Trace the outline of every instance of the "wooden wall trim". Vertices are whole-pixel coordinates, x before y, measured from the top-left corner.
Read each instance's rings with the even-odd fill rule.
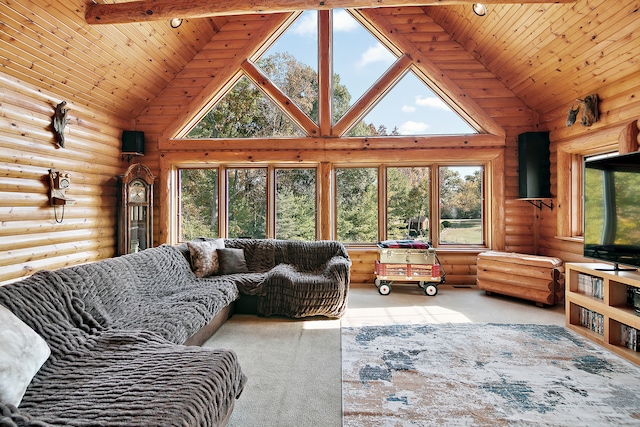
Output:
[[[266,149],[258,150],[252,150],[242,149],[211,152],[207,151],[184,151],[167,152],[163,153],[164,162],[170,159],[172,163],[199,163],[203,165],[221,163],[245,163],[260,164],[277,162],[282,163],[316,163],[327,162],[344,164],[353,163],[365,164],[378,163],[392,164],[406,162],[419,163],[441,161],[451,162],[460,165],[492,160],[496,157],[496,152],[503,152],[497,148],[459,148],[459,153],[449,148],[435,147],[437,148],[415,148],[411,150],[391,149],[335,150],[279,150],[275,151]]]
[[[240,139],[177,139],[159,140],[158,147],[162,152],[177,151],[201,151],[206,152],[232,150],[260,150],[270,146],[272,150],[374,150],[410,150],[424,148],[445,148],[472,149],[505,146],[505,137],[486,134],[471,134],[467,135],[398,136],[388,137],[337,137],[315,138],[262,138]]]

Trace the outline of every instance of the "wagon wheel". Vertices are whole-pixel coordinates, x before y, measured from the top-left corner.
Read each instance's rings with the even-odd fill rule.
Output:
[[[391,291],[391,285],[384,281],[383,281],[378,288],[379,293],[382,295],[388,295]]]
[[[424,290],[426,295],[429,296],[434,296],[436,295],[438,291],[437,286],[433,285],[429,285],[424,288]]]

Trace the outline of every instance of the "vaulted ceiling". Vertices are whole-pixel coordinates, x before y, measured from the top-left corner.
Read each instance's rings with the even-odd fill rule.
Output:
[[[451,79],[463,73],[477,81],[477,87],[468,90],[482,91],[488,73],[502,82],[506,88],[542,117],[566,110],[574,98],[582,97],[613,81],[624,83],[637,75],[640,55],[640,21],[638,17],[639,1],[578,0],[562,3],[488,4],[488,15],[479,18],[472,12],[471,5],[444,1],[442,5],[420,6],[422,16],[415,15],[415,8],[389,7],[367,10],[369,14],[389,17],[395,30],[414,43],[429,43],[428,55],[438,58],[439,68]],[[95,25],[87,23],[86,10],[96,3],[89,0],[37,0],[30,2],[5,2],[0,11],[0,69],[6,75],[48,90],[64,99],[128,119],[142,115],[184,70],[190,67],[202,78],[211,78],[214,64],[192,64],[193,59],[204,49],[212,49],[211,40],[224,29],[229,34],[240,30],[249,39],[267,39],[273,26],[265,25],[266,21],[278,22],[278,14],[257,14],[187,18],[178,29],[171,28],[167,20]],[[221,63],[234,61],[244,42],[236,39],[218,40],[216,56]],[[197,96],[198,84],[194,76],[190,87],[183,87],[182,95]],[[481,65],[477,67],[461,66],[471,56]],[[175,98],[176,109],[185,100]],[[125,3],[118,0],[98,3]]]

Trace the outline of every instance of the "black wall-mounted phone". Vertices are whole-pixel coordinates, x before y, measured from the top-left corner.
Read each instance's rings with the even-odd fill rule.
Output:
[[[50,184],[50,202],[52,206],[71,204],[75,201],[66,196],[66,191],[71,187],[71,182],[70,173],[54,169],[49,170]]]

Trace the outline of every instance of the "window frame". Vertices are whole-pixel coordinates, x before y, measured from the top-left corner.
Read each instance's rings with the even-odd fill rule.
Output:
[[[333,192],[337,195],[337,185],[336,170],[347,168],[370,168],[377,167],[378,171],[377,183],[378,187],[378,241],[387,240],[387,231],[388,222],[387,208],[388,168],[428,167],[430,171],[430,196],[429,221],[433,224],[438,224],[438,228],[431,226],[429,230],[429,240],[433,246],[443,249],[462,250],[471,250],[486,249],[490,247],[490,237],[493,233],[493,225],[491,221],[492,206],[490,202],[491,187],[490,182],[491,161],[479,160],[470,162],[453,162],[445,161],[429,163],[420,162],[412,163],[385,163],[376,165],[363,163],[359,164],[352,164],[338,163],[334,164],[332,170]],[[440,167],[480,167],[482,171],[482,191],[481,195],[482,211],[482,244],[467,244],[439,243],[439,237],[440,211],[439,207],[440,195],[440,178],[439,173]],[[334,213],[333,220],[333,237],[338,238],[337,226],[337,198],[334,196],[332,209]],[[369,247],[377,242],[364,243],[342,242],[347,247]]]
[[[253,146],[244,149],[229,151],[215,151],[215,161],[210,150],[169,151],[162,154],[159,159],[160,170],[158,184],[155,188],[158,199],[157,210],[158,232],[155,244],[178,244],[177,172],[181,168],[219,167],[248,165],[253,166],[259,165],[316,167],[316,193],[317,199],[316,240],[335,240],[334,220],[335,211],[335,177],[332,170],[337,166],[346,164],[381,167],[385,164],[395,166],[443,164],[464,164],[460,161],[452,162],[450,147],[438,147],[418,149],[413,151],[394,149],[351,151],[346,154],[344,150],[317,152],[299,148],[294,151],[285,147],[275,157],[272,152],[267,157],[271,159],[255,160],[258,155]],[[501,146],[471,148],[467,151],[466,164],[485,165],[485,247],[441,247],[441,251],[456,253],[475,253],[487,249],[499,250],[505,247],[505,231],[506,223],[504,214],[505,192],[505,149]],[[226,199],[222,197],[219,203],[220,212],[226,212]],[[226,236],[225,222],[221,223],[219,235]],[[364,249],[375,248],[375,244],[360,245]],[[225,180],[218,186],[226,194]],[[351,249],[359,249],[358,245],[344,245]],[[415,160],[420,158],[430,158],[429,162]],[[487,136],[496,139],[499,146],[500,139],[494,136]],[[468,136],[473,141],[478,137]],[[442,141],[439,137],[432,141]],[[485,141],[487,137],[483,136],[481,141]],[[383,158],[390,161],[384,163]],[[386,200],[383,196],[378,200]]]
[[[557,149],[556,169],[557,177],[557,205],[558,209],[556,233],[556,239],[583,243],[583,166],[584,158],[618,151],[620,147],[619,143],[620,127],[610,127],[596,131],[586,137],[564,142],[558,144]]]
[[[261,163],[195,164],[174,164],[172,169],[175,185],[171,199],[175,201],[174,208],[170,209],[171,214],[172,242],[182,243],[181,236],[181,194],[180,171],[188,169],[218,169],[218,235],[222,238],[228,238],[229,195],[228,190],[228,171],[235,169],[266,169],[266,225],[265,232],[266,238],[277,238],[276,221],[276,194],[277,188],[276,171],[282,169],[314,169],[316,174],[315,185],[315,238],[319,240],[319,164],[313,163],[296,165],[275,163],[271,164]]]

